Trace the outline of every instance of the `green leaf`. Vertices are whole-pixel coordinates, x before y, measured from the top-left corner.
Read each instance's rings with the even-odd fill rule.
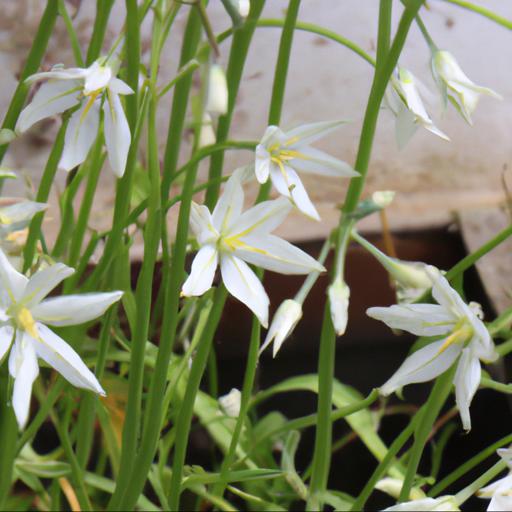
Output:
[[[269,469],[261,469],[254,469],[234,471],[226,473],[225,481],[229,483],[236,482],[242,482],[266,479],[271,479],[283,476],[283,472],[279,470]],[[199,472],[196,468],[193,474],[187,476],[183,479],[182,486],[184,488],[189,488],[193,486],[211,484],[217,483],[220,479],[220,473],[213,473],[205,472],[201,467]],[[190,465],[185,469],[191,470]]]
[[[50,460],[46,461],[29,461],[18,458],[15,462],[15,466],[17,470],[22,470],[22,472],[44,478],[58,478],[66,476],[72,472],[68,463]]]

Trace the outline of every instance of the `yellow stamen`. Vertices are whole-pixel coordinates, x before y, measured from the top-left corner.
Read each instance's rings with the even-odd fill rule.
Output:
[[[12,224],[12,219],[9,217],[3,214],[0,214],[0,224],[7,225],[8,225]]]
[[[101,90],[97,90],[90,93],[88,94],[89,98],[89,99],[80,117],[80,121],[83,122],[89,111],[94,103],[94,102],[98,96],[101,92]]]
[[[284,146],[289,146],[299,141],[300,140],[298,136],[295,136],[287,140],[284,144]]]
[[[34,319],[30,311],[26,308],[22,307],[17,314],[17,319],[18,323],[22,329],[26,331],[29,335],[36,339],[39,337],[38,330]]]
[[[247,250],[251,252],[255,252],[260,254],[267,255],[267,251],[260,249],[254,247],[247,244],[239,239],[240,234],[236,236],[225,238],[223,241],[226,246],[233,251],[238,248]]]
[[[473,329],[468,325],[466,324],[461,327],[448,336],[443,344],[439,350],[438,354],[442,353],[450,346],[456,343],[462,343],[466,341],[471,337],[473,333]]]

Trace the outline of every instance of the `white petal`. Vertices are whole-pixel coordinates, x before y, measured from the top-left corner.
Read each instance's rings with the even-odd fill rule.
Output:
[[[244,194],[240,178],[240,174],[234,173],[228,180],[220,197],[217,202],[212,214],[212,221],[215,228],[220,232],[225,231],[233,224],[237,225],[242,211],[244,199]]]
[[[112,69],[108,66],[102,66],[95,62],[87,70],[84,86],[84,94],[87,95],[104,88],[108,86],[112,76]]]
[[[349,164],[326,153],[317,149],[310,147],[303,147],[298,151],[304,158],[297,157],[287,162],[290,166],[302,172],[333,177],[355,177],[360,175]]]
[[[207,244],[210,238],[215,239],[219,236],[213,225],[213,221],[210,212],[206,206],[192,202],[189,222],[190,224],[191,230],[198,241],[200,245]]]
[[[16,231],[24,228],[36,213],[46,210],[48,208],[48,204],[29,201],[21,201],[11,205],[0,209],[0,222],[10,231]]]
[[[286,138],[284,133],[276,126],[272,125],[268,126],[261,140],[260,139],[260,144],[268,147],[274,144],[280,144],[280,142]]]
[[[255,171],[256,177],[259,183],[263,184],[268,180],[270,173],[271,165],[270,154],[264,145],[260,144],[256,147],[255,154]]]
[[[133,89],[127,84],[123,81],[115,77],[110,80],[108,87],[113,93],[118,94],[125,95],[129,95],[134,93]]]
[[[125,171],[128,153],[131,142],[131,135],[129,126],[119,97],[117,94],[109,92],[103,106],[104,114],[104,126],[105,140],[108,153],[108,157],[112,170],[117,177],[122,177]]]
[[[265,269],[283,274],[307,274],[314,271],[322,272],[326,269],[305,252],[286,241],[274,235],[252,235],[241,238],[242,244],[235,249],[235,255],[240,258],[250,263]]]
[[[320,220],[319,214],[310,199],[297,173],[289,166],[284,166],[284,174],[279,170],[271,170],[271,176],[272,182],[278,191],[286,197],[290,197],[292,201],[301,212],[314,220]]]
[[[506,512],[512,510],[512,497],[509,489],[508,494],[498,494],[494,495],[487,509],[488,512]]]
[[[386,396],[408,384],[424,382],[431,380],[445,372],[454,362],[460,354],[461,348],[458,344],[453,344],[449,346],[442,352],[440,352],[445,340],[441,340],[430,344],[420,349],[407,358],[395,373],[380,389],[381,394]]]
[[[105,392],[92,372],[86,366],[74,349],[47,327],[38,322],[37,327],[40,339],[32,339],[37,355],[61,374],[66,379],[75,386],[91,390],[105,396]]]
[[[480,497],[490,497],[494,494],[500,491],[507,491],[512,488],[512,474],[510,474],[505,477],[498,480],[480,489],[477,494]]]
[[[40,80],[47,79],[52,79],[60,81],[65,81],[74,80],[78,83],[86,77],[88,70],[85,68],[67,68],[67,69],[55,66],[54,69],[48,72],[44,72],[36,73],[28,77],[25,81],[27,83],[33,83]]]
[[[383,322],[391,328],[396,329],[404,330],[418,336],[432,336],[448,334],[453,328],[457,319],[448,312],[441,306],[429,304],[404,304],[400,305],[393,305],[389,307],[372,307],[367,310],[367,315]]]
[[[400,103],[396,116],[395,129],[395,135],[397,144],[399,149],[403,149],[415,133],[419,125],[415,121],[415,115],[402,103]]]
[[[113,304],[121,299],[123,292],[117,291],[104,293],[92,293],[76,295],[69,295],[47,299],[36,305],[30,310],[35,319],[49,325],[58,326],[76,325],[84,323],[99,317]]]
[[[30,103],[21,112],[16,125],[16,132],[24,132],[37,122],[43,119],[63,112],[71,108],[79,103],[80,85],[78,81],[50,81],[41,85]]]
[[[328,121],[305,124],[297,127],[287,132],[286,133],[286,141],[296,141],[289,144],[289,148],[294,148],[299,146],[311,144],[315,141],[320,139],[338,128],[342,125],[347,123],[347,121],[339,120],[334,121]]]
[[[12,403],[16,418],[20,429],[24,428],[28,418],[30,407],[31,396],[33,383],[39,373],[39,368],[35,351],[28,336],[24,335],[23,337],[18,337],[11,353],[9,364],[10,373],[14,377],[14,381]]]
[[[209,70],[206,109],[209,113],[224,115],[228,109],[228,101],[229,97],[226,76],[222,67],[217,64],[212,64]]]
[[[470,411],[469,410],[471,402],[479,386],[481,378],[481,368],[479,359],[473,354],[470,348],[464,348],[458,364],[456,373],[454,379],[456,402],[459,410],[464,430],[469,431],[471,427]]]
[[[23,299],[25,307],[29,309],[38,304],[56,287],[65,279],[74,273],[74,269],[61,263],[57,263],[38,271],[30,278],[23,294]]]
[[[17,301],[23,296],[25,289],[29,280],[27,277],[17,271],[11,264],[9,260],[0,248],[0,283],[4,290]]]
[[[193,261],[190,275],[183,285],[182,290],[182,294],[185,296],[199,296],[201,295],[211,288],[218,263],[218,252],[215,246],[211,245],[206,245],[199,250]]]
[[[230,231],[229,236],[235,236],[239,237],[243,236],[263,234],[269,233],[281,224],[292,209],[290,202],[284,198],[278,198],[280,199],[261,202],[244,212],[237,220]]]
[[[14,333],[14,329],[9,326],[2,326],[0,329],[0,364],[2,363],[5,356],[11,346],[13,339]]]
[[[91,104],[87,100],[78,111],[73,113],[71,117],[66,131],[63,152],[59,164],[59,168],[69,171],[83,162],[86,158],[92,145],[98,134],[99,119],[100,113],[98,100]]]
[[[256,316],[264,328],[268,326],[268,317],[269,299],[260,281],[248,265],[238,258],[227,254],[222,254],[221,259],[221,270],[223,281],[228,291],[235,297],[247,306]]]

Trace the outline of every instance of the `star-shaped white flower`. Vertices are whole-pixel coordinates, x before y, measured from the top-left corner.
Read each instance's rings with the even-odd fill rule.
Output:
[[[391,77],[390,84],[385,95],[386,105],[392,112],[396,118],[395,129],[395,134],[397,143],[400,149],[404,147],[416,131],[419,125],[438,136],[448,141],[449,137],[436,127],[433,121],[427,112],[421,97],[418,86],[419,82],[410,71],[402,67],[398,67],[397,74]]]
[[[325,271],[324,267],[306,253],[270,232],[282,223],[292,207],[286,198],[262,202],[242,213],[244,197],[240,174],[235,172],[228,182],[212,213],[205,207],[192,203],[191,220],[191,227],[199,245],[200,249],[193,261],[190,275],[182,287],[182,295],[187,296],[199,296],[211,288],[217,266],[220,264],[223,282],[229,292],[248,307],[256,315],[263,326],[268,326],[268,313],[269,299],[260,281],[247,264],[250,263],[265,269],[284,274],[307,274],[313,271]]]
[[[445,511],[460,511],[460,510],[453,496],[442,496],[437,498],[426,498],[400,503],[383,510],[388,511],[404,512],[408,511],[412,512],[429,511],[434,511],[438,512]]]
[[[256,149],[255,164],[255,173],[258,181],[263,184],[270,178],[278,192],[292,201],[298,209],[308,216],[316,220],[320,219],[319,214],[310,199],[299,177],[298,172],[302,172],[334,177],[354,177],[360,175],[349,164],[326,153],[311,147],[309,145],[339,127],[344,122],[338,121],[320,122],[300,126],[285,133],[278,126],[269,126]]]
[[[498,99],[502,99],[501,95],[489,88],[478,85],[471,81],[462,70],[454,57],[450,52],[443,50],[438,50],[433,53],[431,62],[433,76],[439,88],[445,105],[446,105],[448,98],[467,122],[472,125],[471,116],[476,108],[481,94],[487,95]]]
[[[123,292],[95,293],[45,298],[62,280],[70,276],[75,271],[63,264],[58,263],[38,271],[29,278],[18,272],[10,263],[4,254],[0,249],[0,362],[12,347],[9,358],[9,371],[14,380],[12,403],[19,427],[23,428],[28,418],[32,385],[39,372],[38,357],[54,368],[73,385],[105,395],[105,392],[92,372],[88,369],[74,349],[45,325],[64,326],[81,324],[101,316],[110,306],[121,298]]]
[[[427,269],[432,280],[432,296],[439,304],[412,304],[369,308],[366,313],[371,317],[382,321],[392,328],[404,330],[419,336],[447,336],[442,339],[429,344],[409,356],[398,370],[380,389],[381,393],[386,396],[408,384],[429,381],[440,375],[457,362],[457,368],[454,380],[456,401],[465,431],[471,429],[471,422],[469,409],[472,399],[480,384],[481,370],[480,360],[493,363],[498,357],[491,337],[481,319],[481,309],[476,303],[466,304],[455,290],[451,288],[445,277],[434,266]]]
[[[80,105],[79,109],[72,114],[66,132],[63,153],[58,166],[64,170],[69,171],[84,161],[98,134],[101,104],[103,103],[104,119],[104,132],[110,165],[116,176],[120,177],[124,174],[131,137],[129,126],[119,96],[133,93],[132,89],[124,82],[116,77],[115,67],[100,59],[87,68],[70,68],[54,67],[52,71],[37,73],[27,79],[28,83],[48,79],[38,90],[31,101],[20,114],[15,131],[22,133],[29,129],[32,125],[41,120]]]
[[[509,468],[509,474],[506,476],[483,488],[478,492],[478,496],[482,498],[492,498],[486,511],[491,511],[496,512],[503,511],[503,512],[512,510],[512,448],[500,449],[496,451],[502,459],[506,462]]]

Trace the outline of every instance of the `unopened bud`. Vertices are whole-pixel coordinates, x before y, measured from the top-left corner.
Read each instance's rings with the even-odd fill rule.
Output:
[[[328,288],[328,293],[330,305],[331,318],[337,335],[340,336],[344,334],[347,326],[348,318],[348,310],[350,293],[350,289],[339,275]]]
[[[206,109],[210,114],[215,114],[222,115],[226,114],[228,107],[228,92],[226,76],[222,67],[217,64],[212,64],[210,67],[208,77],[208,91]]]

